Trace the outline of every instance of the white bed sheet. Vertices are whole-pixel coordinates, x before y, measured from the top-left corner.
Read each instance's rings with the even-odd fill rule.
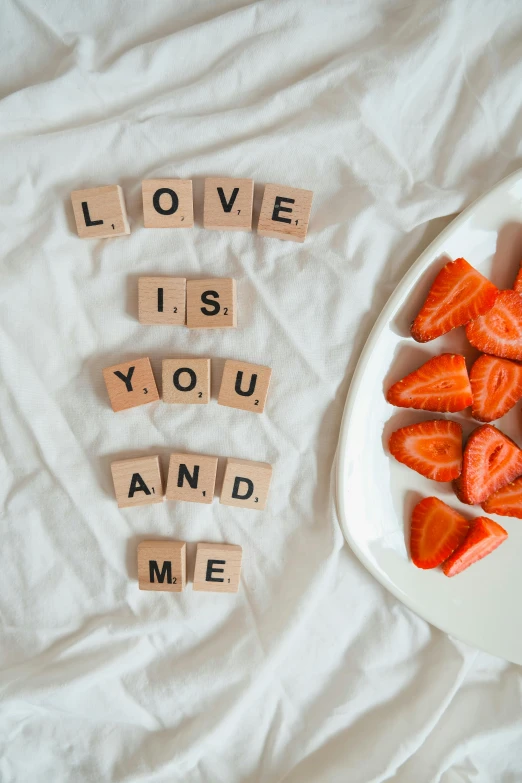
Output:
[[[301,0],[190,2],[70,2],[18,0],[2,4],[0,60],[0,277],[1,568],[0,780],[4,783],[131,781],[135,783],[363,783],[390,781],[405,783],[514,783],[522,780],[521,669],[454,641],[411,613],[369,576],[344,544],[337,524],[331,472],[345,395],[361,346],[390,292],[421,250],[459,210],[521,164],[522,8],[514,2],[313,2]],[[164,466],[172,449],[265,460],[275,465],[267,512],[176,503],[119,511],[115,504],[109,466],[112,458],[159,452]],[[315,193],[309,234],[304,246],[240,233],[207,232],[201,227],[203,178],[210,175],[254,177],[256,215],[265,181],[309,188]],[[155,535],[188,540],[190,564],[197,540],[238,543],[245,549],[242,582],[238,597],[193,592],[190,585],[182,596],[137,591],[136,543]],[[137,324],[136,278],[150,274],[233,276],[238,280],[239,326],[235,331],[202,333]],[[206,407],[173,409],[161,402],[115,415],[108,406],[101,369],[126,358],[150,355],[158,380],[162,357],[179,354],[213,357],[213,401]],[[121,183],[133,228],[130,237],[88,242],[76,237],[68,195],[73,188]],[[186,231],[149,231],[142,228],[141,179],[168,176],[193,178],[197,227]],[[263,417],[216,406],[215,395],[225,357],[242,358],[273,367],[273,384]]]

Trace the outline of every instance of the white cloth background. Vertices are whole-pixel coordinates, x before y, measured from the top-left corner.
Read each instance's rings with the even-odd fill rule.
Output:
[[[331,478],[340,420],[351,373],[373,321],[408,266],[457,211],[521,164],[522,11],[519,1],[359,2],[295,0],[179,2],[17,0],[3,4],[0,36],[1,462],[0,592],[1,634],[0,780],[4,783],[84,782],[169,783],[367,783],[393,780],[403,783],[514,783],[522,780],[521,669],[456,642],[414,615],[369,576],[344,543],[337,524]],[[270,461],[275,469],[267,512],[176,503],[119,511],[114,500],[109,466],[112,458],[160,452],[164,468],[173,449]],[[211,174],[255,178],[255,215],[265,181],[309,188],[315,192],[309,235],[304,246],[242,233],[210,232],[201,227],[203,178]],[[190,583],[182,596],[137,591],[136,543],[155,536],[187,539],[191,563],[196,541],[217,540],[244,546],[243,577],[238,597],[193,592]],[[239,329],[209,333],[137,324],[136,279],[145,274],[232,276],[238,280]],[[176,355],[212,356],[214,400],[206,407],[173,408],[161,402],[115,415],[108,404],[101,372],[105,365],[148,354],[159,382],[161,358]],[[99,241],[80,240],[75,233],[69,196],[72,189],[110,183],[123,185],[132,228],[131,236]],[[197,226],[192,230],[145,230],[142,225],[141,179],[168,176],[193,178]],[[274,378],[264,416],[218,407],[215,398],[223,362],[228,356],[271,365]]]

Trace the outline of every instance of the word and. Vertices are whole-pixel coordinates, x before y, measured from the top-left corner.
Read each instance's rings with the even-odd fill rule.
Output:
[[[228,358],[225,362],[217,401],[219,405],[257,413],[264,411],[272,373],[271,368]],[[145,357],[115,365],[104,369],[103,374],[112,409],[116,412],[158,401],[160,397],[149,358]],[[166,358],[162,362],[162,400],[168,404],[208,404],[210,400],[211,360],[207,358],[184,358]]]
[[[71,196],[78,234],[82,238],[103,238],[131,234],[122,188],[116,184],[74,191]],[[307,233],[313,196],[313,191],[266,183],[258,222],[257,233],[262,236],[304,242]],[[252,230],[253,195],[254,183],[252,179],[216,177],[205,179],[203,228],[214,230]],[[179,179],[155,179],[142,181],[144,228],[194,228],[192,181]]]
[[[181,541],[159,540],[142,541],[138,546],[137,556],[139,590],[182,592],[186,584],[186,543]],[[234,593],[238,592],[242,559],[242,549],[239,545],[207,543],[197,543],[193,581],[193,590],[200,591]]]
[[[164,499],[205,504],[211,504],[214,498],[218,460],[216,456],[174,453],[170,457],[166,492],[164,493],[158,455],[146,456],[116,461],[110,464],[118,507],[123,508],[161,503]],[[220,495],[220,503],[224,505],[261,510],[265,509],[272,476],[272,466],[267,463],[231,458],[227,458],[223,483]]]

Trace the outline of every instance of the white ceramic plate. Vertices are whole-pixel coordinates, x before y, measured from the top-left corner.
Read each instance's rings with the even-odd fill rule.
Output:
[[[416,261],[389,300],[373,328],[358,363],[347,398],[340,435],[337,468],[337,502],[341,526],[346,539],[365,567],[401,601],[434,625],[461,640],[522,665],[522,520],[492,515],[509,532],[509,538],[495,552],[456,577],[446,578],[440,570],[422,571],[413,566],[408,554],[409,522],[412,509],[421,497],[435,495],[470,518],[483,513],[480,507],[465,506],[458,501],[448,484],[430,481],[392,459],[386,445],[392,431],[409,424],[441,415],[393,407],[386,402],[384,392],[391,384],[433,356],[447,351],[463,353],[471,363],[479,353],[467,343],[463,327],[422,346],[409,337],[409,326],[418,311],[437,272],[447,260],[463,256],[500,288],[511,288],[522,259],[522,169],[504,180],[455,219]],[[522,445],[522,417],[520,404],[494,424]],[[461,422],[466,436],[477,424],[467,412],[447,416]]]

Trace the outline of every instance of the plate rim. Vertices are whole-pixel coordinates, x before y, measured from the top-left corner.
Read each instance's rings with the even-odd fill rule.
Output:
[[[483,644],[478,648],[475,641],[468,638],[465,633],[461,635],[448,628],[444,623],[433,619],[429,610],[425,611],[410,595],[401,591],[387,575],[377,569],[360,548],[350,532],[346,517],[344,503],[342,498],[344,478],[347,474],[347,433],[349,426],[357,392],[372,352],[384,325],[390,318],[390,314],[395,308],[404,288],[410,287],[430,265],[434,248],[443,242],[470,217],[477,205],[491,197],[498,191],[508,190],[510,184],[522,179],[522,167],[499,181],[489,190],[479,196],[450,222],[430,243],[411,266],[398,283],[378,316],[363,346],[351,379],[344,406],[335,458],[335,501],[339,526],[344,538],[357,558],[371,575],[396,598],[420,617],[450,636],[475,648],[517,664],[518,663]]]

